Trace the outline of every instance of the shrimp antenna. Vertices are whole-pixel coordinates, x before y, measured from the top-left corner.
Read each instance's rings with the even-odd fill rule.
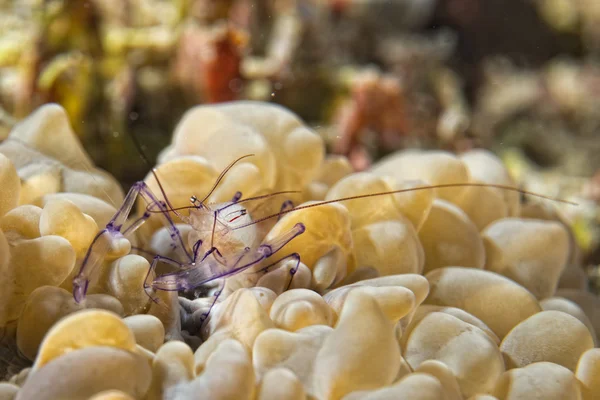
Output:
[[[248,154],[243,156],[242,156],[235,160],[231,163],[222,171],[218,177],[210,190],[206,195],[200,202],[202,205],[214,191],[230,169],[237,163],[243,159],[246,158],[254,156],[254,154]]]
[[[154,168],[150,162],[137,138],[133,132],[130,132],[130,136],[139,154],[143,161],[147,164],[150,169],[152,174],[156,180],[160,190],[164,198],[167,205],[169,206],[170,210],[174,212],[179,218],[183,219],[184,217],[174,209],[173,205],[171,204],[161,183],[156,172],[156,168]]]
[[[444,184],[402,189],[391,191],[373,193],[369,194],[352,196],[338,199],[329,200],[303,206],[299,206],[273,214],[233,228],[234,229],[239,229],[253,225],[257,223],[295,211],[333,203],[359,199],[366,198],[416,191],[425,190],[456,187],[485,187],[496,188],[520,193],[525,195],[529,195],[548,200],[567,204],[577,206],[578,204],[567,200],[551,197],[523,190],[515,187],[496,184],[474,183],[452,183],[450,184]]]
[[[268,194],[251,197],[241,200],[236,203],[229,204],[218,210],[221,211],[229,207],[234,204],[238,204],[250,201],[258,200],[285,194],[297,194],[302,192],[294,190],[292,191],[283,191],[275,192]],[[183,210],[196,209],[196,206],[184,206],[171,209],[166,211],[176,211]],[[164,210],[151,210],[147,208],[147,212],[152,213],[164,213]]]
[[[245,202],[257,200],[264,199],[279,195],[286,194],[297,194],[301,193],[301,191],[295,190],[291,190],[289,191],[283,191],[275,192],[268,194],[251,197],[237,201],[235,204],[245,203]],[[221,211],[229,207],[234,204],[229,204],[229,205],[225,206],[218,211]]]

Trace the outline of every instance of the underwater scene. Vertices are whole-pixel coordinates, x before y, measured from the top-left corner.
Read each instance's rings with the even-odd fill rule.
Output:
[[[600,0],[0,0],[0,400],[600,400]]]

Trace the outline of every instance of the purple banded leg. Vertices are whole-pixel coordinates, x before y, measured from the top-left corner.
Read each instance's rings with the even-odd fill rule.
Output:
[[[157,290],[184,290],[193,289],[217,279],[224,278],[234,275],[243,271],[271,256],[282,248],[293,239],[304,232],[305,228],[303,224],[298,223],[289,231],[274,239],[263,243],[254,251],[248,248],[244,249],[243,253],[236,256],[236,261],[230,265],[225,258],[222,263],[213,258],[206,257],[194,266],[185,270],[163,275],[156,278],[153,284],[153,288]]]
[[[212,302],[207,312],[201,314],[200,321],[201,326],[208,318],[211,312],[223,290],[225,285],[225,280],[224,278],[222,282],[219,286],[219,289],[215,292],[213,301]]]
[[[301,234],[305,231],[305,225],[297,222],[291,230],[270,241],[264,242],[258,247],[254,254],[249,253],[247,257],[242,257],[239,261],[242,265],[232,269],[218,277],[224,277],[234,275],[271,256],[277,252],[293,239]],[[248,260],[244,260],[244,258],[248,258]]]
[[[209,316],[212,309],[216,303],[223,290],[225,286],[225,278],[219,286],[219,288],[214,295],[215,297],[209,308],[207,312],[202,314],[200,320],[200,324],[202,324],[206,321]],[[246,247],[241,256],[239,256],[233,267],[237,267],[245,255],[250,251],[250,247]],[[223,257],[216,247],[208,251],[203,258],[203,261],[209,255],[213,253],[213,251],[221,257]]]
[[[128,236],[136,230],[150,217],[150,213],[149,212],[145,212],[142,216],[133,222],[122,232],[123,236],[127,237]]]
[[[237,191],[231,201],[232,203],[236,203],[241,199],[242,195],[243,194],[239,191]]]
[[[276,261],[252,273],[261,273],[261,272],[265,273],[269,272],[269,268],[270,268],[284,260],[292,258],[297,260],[299,265],[300,259],[300,258],[299,254],[295,253],[283,257]]]
[[[195,242],[192,249],[193,253],[193,254],[194,263],[196,259],[197,260],[199,250],[202,245],[202,240],[199,240]]]
[[[300,262],[300,256],[298,253],[294,253],[289,256],[289,257],[293,257],[296,261],[296,265],[290,269],[290,280],[286,288],[286,291],[290,289],[293,279],[295,275],[299,268]]]
[[[287,259],[291,259],[295,260],[295,266],[291,268],[289,272],[290,272],[291,277],[289,282],[286,288],[288,291],[292,283],[293,278],[299,267],[300,263],[300,255],[297,253],[293,253],[291,254],[286,256],[280,259],[275,262],[270,264],[263,268],[255,272],[258,272],[256,273],[262,272],[267,273],[269,268]]]
[[[150,299],[156,303],[158,303],[158,299],[153,298],[149,292],[149,289],[154,289],[154,285],[148,283],[148,280],[152,271],[156,269],[156,267],[159,262],[163,262],[174,266],[181,270],[186,266],[170,258],[158,255],[155,255],[149,268],[146,276],[144,282],[144,288],[146,293]],[[170,290],[168,289],[160,289],[163,290]],[[177,290],[176,288],[171,290]]]
[[[127,194],[122,206],[120,207],[104,229],[98,233],[90,245],[81,265],[79,272],[73,279],[73,295],[76,302],[81,302],[85,297],[90,281],[97,276],[99,266],[101,265],[107,253],[113,248],[118,245],[120,241],[125,239],[124,233],[128,235],[132,233],[142,225],[150,216],[149,212],[144,213],[144,215],[136,220],[122,233],[121,230],[129,215],[137,197],[139,194],[149,205],[149,207],[156,207],[162,211],[163,222],[166,222],[172,238],[178,242],[178,247],[188,260],[193,261],[187,252],[180,234],[178,230],[169,216],[168,211],[164,202],[160,202],[152,193],[144,182],[137,182],[131,188]]]
[[[175,249],[180,257],[187,262],[193,262],[193,257],[188,251],[184,242],[181,234],[169,214],[169,210],[165,202],[158,200],[156,197],[144,182],[137,182],[140,184],[139,195],[141,195],[148,204],[147,211],[149,211],[153,208],[158,208],[161,217],[170,234],[171,238],[175,244]]]
[[[79,273],[73,278],[73,295],[76,302],[79,303],[84,300],[89,284],[91,278],[93,278],[97,269],[110,249],[112,240],[121,234],[117,231],[111,231],[108,229],[104,229],[98,233],[96,237],[93,240],[84,258]]]
[[[293,209],[294,207],[294,205],[292,201],[290,200],[286,200],[282,205],[280,211],[280,213],[282,213],[287,210]],[[279,220],[282,218],[283,214],[279,216],[278,219]]]

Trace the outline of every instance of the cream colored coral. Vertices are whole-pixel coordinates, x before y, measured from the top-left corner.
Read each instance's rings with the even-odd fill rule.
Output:
[[[151,301],[147,314],[157,317],[162,323],[165,329],[165,340],[183,340],[181,330],[180,307],[178,297],[178,293],[174,291],[158,291],[153,295],[155,301]]]
[[[39,199],[38,205],[43,208],[50,202],[58,200],[65,200],[71,202],[77,206],[81,212],[93,218],[99,228],[105,227],[116,212],[115,204],[108,203],[108,202],[88,194],[80,193],[52,193],[44,196]]]
[[[170,341],[161,346],[158,350],[152,363],[152,382],[146,398],[148,400],[160,400],[164,398],[165,392],[175,387],[180,384],[184,384],[193,380],[195,376],[194,365],[194,356],[189,346],[182,342],[178,341]]]
[[[372,166],[370,171],[378,175],[394,177],[399,181],[408,180],[422,180],[432,185],[461,183],[465,183],[470,181],[470,176],[468,168],[461,160],[451,153],[443,151],[433,151],[403,150],[395,153],[382,159]],[[453,202],[458,200],[463,196],[465,188],[459,187],[454,188],[445,188],[437,190],[437,196],[441,199]]]
[[[85,214],[73,203],[64,199],[57,199],[49,202],[45,205],[40,216],[39,224],[39,228],[41,236],[55,235],[60,236],[68,240],[75,252],[77,258],[82,258],[86,255],[87,250],[98,231],[98,226],[92,217]]]
[[[398,208],[393,195],[386,195],[365,199],[348,200],[341,203],[348,209],[350,216],[353,229],[357,229],[366,225],[373,223],[386,221],[401,218],[402,215]],[[369,172],[361,172],[348,175],[335,183],[327,193],[325,200],[332,200],[347,197],[365,195],[375,193],[392,191],[392,188],[384,178]]]
[[[587,327],[573,316],[560,311],[542,311],[521,322],[510,331],[504,338],[500,347],[506,363],[507,369],[523,367],[536,362],[546,361],[561,365],[575,372],[578,359],[585,351],[594,347],[594,341]]]
[[[343,286],[329,292],[324,295],[325,300],[339,313],[349,291],[356,287],[366,287],[368,292],[375,293],[375,297],[384,311],[393,320],[398,316],[402,315],[400,322],[400,328],[404,328],[410,321],[416,309],[425,299],[429,292],[429,283],[422,275],[412,274],[401,274],[363,280],[355,283]],[[406,292],[404,288],[410,290],[413,296]],[[398,286],[400,290],[393,289]],[[391,287],[391,290],[385,289]]]
[[[155,353],[164,343],[165,333],[164,327],[159,319],[151,315],[138,314],[124,318],[123,321],[129,328],[134,335],[136,344],[140,345],[150,351]]]
[[[30,375],[17,395],[16,400],[26,400],[31,399],[50,400],[67,398],[77,400],[85,400],[98,393],[108,390],[119,390],[135,398],[142,398],[149,389],[151,378],[151,369],[141,356],[134,353],[112,347],[87,347],[79,350],[72,351],[54,360]]]
[[[5,271],[0,278],[7,299],[3,304],[0,319],[17,320],[27,296],[35,289],[40,286],[49,285],[57,286],[69,277],[74,268],[77,255],[69,239],[83,252],[86,241],[95,234],[96,227],[93,219],[85,220],[85,216],[73,205],[69,204],[68,210],[61,207],[52,209],[43,210],[35,206],[27,205],[14,208],[0,218],[0,225],[5,232],[8,246],[3,253],[6,257],[10,257],[9,265],[4,264]],[[76,226],[78,221],[88,225],[83,231]],[[70,215],[64,219],[60,219],[66,214]],[[67,240],[61,236],[66,236]]]
[[[119,315],[123,315],[123,308],[119,301],[111,296],[99,294],[89,295],[84,304],[79,304],[74,301],[72,294],[61,288],[49,286],[42,286],[31,293],[26,302],[18,321],[16,338],[18,347],[22,354],[31,360],[35,359],[38,349],[45,335],[60,318],[85,308],[101,308],[114,312]]]
[[[558,222],[513,218],[505,218],[492,223],[482,232],[487,256],[485,269],[499,273],[524,286],[539,299],[550,297],[555,293],[562,272],[566,266],[570,251],[569,238],[567,231]]]
[[[410,203],[411,197],[404,193],[396,195],[385,195],[365,199],[347,200],[342,203],[348,210],[352,221],[352,235],[355,248],[354,252],[358,267],[371,267],[375,269],[382,275],[387,275],[403,273],[421,273],[425,261],[423,249],[418,239],[415,226],[419,226],[421,215],[428,211],[427,206],[420,206],[418,211],[414,205]],[[365,172],[348,175],[336,183],[326,195],[325,200],[329,201],[349,197],[388,192],[394,189],[394,181],[385,179],[374,174]],[[408,219],[402,214],[406,209],[414,220]]]
[[[135,400],[130,395],[121,391],[115,390],[110,390],[108,391],[104,391],[95,395],[88,400]]]
[[[501,218],[518,215],[520,207],[519,193],[512,191],[488,187],[466,187],[463,197],[457,203],[481,231],[492,222]],[[459,157],[468,168],[472,183],[492,184],[516,187],[515,183],[500,159],[488,150],[477,149],[463,153]]]
[[[484,331],[455,317],[445,313],[427,310],[421,313],[417,309],[417,313],[403,335],[401,343],[404,356],[414,370],[418,370],[422,363],[428,360],[437,360],[447,365],[456,377],[463,396],[468,397],[476,393],[489,392],[493,389],[497,379],[504,371],[504,362],[497,346]]]
[[[31,205],[22,205],[11,210],[2,217],[0,217],[0,227],[4,232],[8,233],[11,239],[20,239],[18,238],[33,239],[41,236],[39,224],[41,216],[43,210],[37,206]]]
[[[257,286],[249,289],[253,295],[254,295],[265,311],[269,313],[275,301],[278,296],[278,294],[268,288],[264,287]]]
[[[324,325],[333,326],[337,318],[337,314],[323,299],[320,295],[313,291],[305,289],[293,289],[285,292],[277,297],[270,310],[270,317],[277,327],[291,331],[295,331],[311,325]]]
[[[384,177],[393,191],[402,191],[393,195],[398,208],[401,213],[410,220],[418,232],[427,218],[437,194],[437,190],[432,188],[425,188],[432,186],[422,180],[405,180],[399,181],[388,177]]]
[[[544,311],[551,311],[551,310],[564,312],[576,318],[586,326],[590,332],[595,344],[597,345],[597,334],[590,320],[583,311],[575,302],[559,297],[553,297],[542,300],[540,303]]]
[[[243,161],[257,166],[261,179],[246,196],[260,191],[285,190],[296,190],[304,188],[316,174],[318,168],[324,157],[324,145],[321,138],[305,126],[295,115],[279,106],[260,102],[238,102],[221,105],[197,106],[186,113],[178,125],[173,135],[172,145],[163,151],[159,157],[161,163],[186,154],[198,155],[205,158],[220,171],[236,158],[250,154],[256,155]],[[202,125],[204,129],[197,129],[198,124]]]
[[[114,261],[108,265],[102,277],[103,282],[102,289],[119,300],[123,306],[126,315],[132,315],[144,311],[152,300],[146,291],[144,286],[147,278],[149,282],[155,277],[154,271],[150,271],[150,264],[146,259],[138,255],[129,254]]]
[[[538,362],[529,365],[523,368],[512,369],[504,373],[498,381],[492,394],[499,400],[541,399],[554,400],[578,400],[582,398],[581,385],[570,370],[562,366],[548,362]]]
[[[4,276],[8,282],[12,282],[12,270],[10,266],[9,244],[1,228],[0,231],[0,276]],[[12,294],[12,286],[5,286],[4,290],[0,291],[0,329],[5,326],[9,319],[8,317],[9,313],[8,303]]]
[[[460,208],[446,201],[436,199],[428,216],[419,233],[419,238],[426,253],[424,271],[428,272],[435,269],[453,265],[474,268],[483,268],[485,261],[485,251],[482,240],[477,228]]]
[[[313,278],[313,288],[323,291],[355,269],[355,261],[352,249],[352,241],[349,211],[343,206],[335,203],[291,212],[283,216],[269,232],[264,240],[271,240],[288,231],[297,223],[303,223],[307,230],[281,249],[281,255],[298,253],[302,262],[311,269]],[[315,203],[309,201],[306,205]]]
[[[595,349],[590,349],[583,353],[580,358],[577,365],[576,374],[577,379],[581,382],[584,393],[584,400],[594,400],[600,393],[600,348],[593,348]]]
[[[305,186],[315,177],[324,157],[325,147],[322,138],[315,132],[306,126],[298,116],[281,106],[266,102],[241,101],[240,102],[216,105],[215,108],[237,122],[251,127],[261,134],[267,141],[273,152],[276,161],[277,177],[275,189],[280,190],[296,190]]]
[[[20,387],[22,387],[26,381],[32,369],[31,367],[27,367],[27,368],[22,369],[19,373],[15,375],[10,379],[10,383],[11,383]]]
[[[369,391],[358,391],[345,396],[342,400],[437,400],[448,400],[444,387],[436,377],[426,373],[415,372],[408,375],[392,385],[380,389]]]
[[[304,263],[300,262],[299,264],[294,260],[289,260],[275,269],[266,273],[256,282],[256,286],[270,289],[278,296],[288,289],[307,289],[311,287],[312,281],[312,272]],[[296,270],[292,277],[292,270]]]
[[[422,273],[426,261],[424,250],[413,226],[408,219],[400,217],[395,220],[391,220],[370,224],[361,228],[353,230],[353,239],[355,247],[356,264],[361,267],[371,267],[378,271],[381,276],[408,273]]]
[[[0,144],[0,152],[11,160],[23,182],[24,193],[20,194],[20,204],[34,203],[44,195],[58,191],[84,193],[108,201],[119,203],[123,200],[124,194],[117,181],[105,171],[95,168],[91,160],[83,149],[69,123],[66,111],[58,104],[47,104],[40,107],[29,116],[14,127],[7,140]]]
[[[314,381],[316,375],[314,374],[315,360],[318,353],[327,337],[334,331],[332,327],[321,325],[312,325],[294,332],[290,332],[279,329],[269,329],[262,332],[257,338],[253,347],[253,362],[258,378],[262,377],[270,370],[277,368],[286,368],[293,372],[302,383],[307,394],[315,396]]]
[[[13,279],[12,285],[13,291],[9,307],[9,319],[13,320],[17,319],[29,294],[39,287],[46,286],[57,286],[67,278],[75,266],[76,255],[70,243],[61,236],[50,235],[32,239],[26,239],[18,241],[11,246],[10,250]]]
[[[207,194],[216,179],[218,172],[206,159],[196,156],[187,156],[178,158],[157,166],[155,172],[167,195],[169,202],[176,208],[180,207],[191,206],[190,197],[194,195],[201,199]],[[163,226],[160,218],[150,218],[140,227],[140,231],[149,239],[154,232]],[[161,191],[154,174],[148,173],[144,181],[155,196],[160,200],[164,200],[164,196]],[[141,217],[147,206],[147,202],[140,198],[137,201],[138,208],[137,213]],[[171,211],[170,216],[178,222],[178,217]]]
[[[19,386],[9,383],[4,382],[0,382],[0,400],[13,400],[16,396],[17,393],[19,389]]]
[[[448,267],[431,271],[426,276],[430,284],[430,293],[424,303],[429,304],[454,307],[462,309],[481,320],[501,339],[516,325],[530,316],[541,311],[541,307],[533,295],[523,287],[505,277],[495,273],[471,268]]]
[[[213,308],[211,318],[207,325],[205,336],[211,335],[222,330],[229,332],[232,336],[249,349],[251,349],[256,338],[262,331],[274,327],[274,324],[265,310],[250,289],[239,289]]]
[[[600,297],[586,290],[564,289],[558,289],[555,295],[575,302],[583,311],[589,319],[597,334],[600,332]]]
[[[280,399],[299,400],[303,400],[307,398],[302,384],[294,374],[290,370],[283,368],[276,368],[268,371],[261,381],[258,390],[257,400],[276,400]]]
[[[127,398],[194,398],[201,394],[217,399],[446,399],[483,398],[512,399],[535,395],[554,396],[544,387],[545,373],[554,380],[549,385],[566,397],[593,394],[595,360],[592,346],[596,296],[582,291],[567,292],[564,300],[554,297],[563,268],[571,262],[569,233],[557,223],[512,218],[519,214],[519,194],[491,188],[449,188],[412,191],[302,209],[231,234],[252,248],[264,238],[274,239],[301,221],[307,230],[278,252],[281,257],[297,252],[302,260],[292,278],[293,259],[256,273],[276,258],[230,278],[206,322],[203,315],[211,308],[214,296],[194,300],[180,299],[177,292],[156,291],[153,303],[143,288],[149,264],[142,256],[128,255],[130,241],[119,254],[110,254],[84,303],[75,304],[70,293],[70,280],[95,233],[104,227],[117,209],[95,196],[104,191],[114,194],[108,179],[92,165],[55,107],[42,110],[18,127],[12,140],[0,144],[0,183],[4,182],[2,154],[8,154],[7,180],[17,178],[20,193],[0,218],[0,264],[3,280],[25,289],[7,294],[23,308],[15,334],[20,351],[37,363],[18,396],[96,399]],[[440,184],[475,182],[514,185],[504,168],[493,154],[478,149],[457,157],[447,152],[403,151],[379,162],[369,173],[351,174],[345,157],[323,157],[323,141],[294,115],[279,106],[248,102],[193,108],[180,123],[170,146],[161,155],[157,174],[174,207],[190,205],[190,196],[204,197],[222,169],[238,156],[256,154],[237,163],[225,176],[208,201],[228,202],[239,189],[245,197],[280,190],[300,190],[293,202],[308,198],[334,198]],[[35,251],[19,251],[19,245],[54,240],[52,250],[71,249],[73,260],[42,260],[60,273],[39,274],[30,259]],[[141,246],[170,256],[170,236],[155,214],[140,230]],[[278,211],[281,203],[275,197],[267,203],[248,202],[249,220]],[[194,227],[178,224],[186,242],[193,243],[199,234]],[[11,275],[20,258],[29,264],[21,268],[39,281]],[[536,361],[549,360],[576,369],[583,386],[560,366]],[[145,180],[159,199],[163,196],[153,174]],[[59,130],[45,144],[40,133],[49,127]],[[57,371],[76,367],[77,383]],[[528,365],[503,374],[505,367],[500,349],[509,360],[508,367]],[[66,143],[64,155],[53,146],[59,138]],[[99,181],[90,187],[88,169]],[[218,279],[209,290],[212,294],[222,282]],[[0,306],[0,327],[7,320]],[[19,200],[36,204],[17,207]],[[39,383],[39,379],[51,380],[57,384]],[[94,307],[115,311],[83,310]],[[70,189],[80,193],[54,193]]]
[[[391,321],[396,322],[410,313],[415,308],[417,300],[414,293],[406,287],[391,285],[371,286],[364,281],[356,284],[344,286],[329,292],[323,297],[336,313],[341,313],[349,295],[353,292],[360,292],[372,296],[376,301],[384,313]]]
[[[136,346],[136,340],[134,334],[118,315],[108,311],[97,309],[89,309],[80,311],[67,316],[55,324],[44,337],[34,364],[34,372],[38,370],[53,360],[69,352],[86,347],[107,346],[135,352]]]
[[[428,360],[420,364],[420,366],[414,371],[418,373],[426,373],[436,377],[444,388],[444,393],[447,399],[448,400],[463,400],[459,384],[456,377],[450,368],[445,363],[435,360]]]
[[[11,161],[4,155],[0,153],[0,187],[2,187],[2,195],[0,198],[0,218],[9,211],[17,206],[19,202],[20,188],[21,190],[20,180],[16,170]]]
[[[250,356],[246,347],[236,340],[228,339],[219,344],[210,356],[202,373],[190,382],[173,386],[166,391],[165,398],[195,398],[200,394],[209,394],[211,399],[221,400],[230,399],[250,400],[254,398],[256,389],[254,372]]]
[[[430,312],[442,312],[457,318],[466,323],[474,326],[480,329],[487,334],[490,339],[496,344],[499,345],[500,341],[496,334],[484,323],[479,319],[463,310],[459,308],[424,304],[419,306],[415,314],[423,316]]]
[[[324,399],[339,399],[353,391],[360,390],[373,389],[390,384],[398,373],[401,359],[400,350],[395,337],[394,326],[385,315],[373,297],[358,291],[352,291],[348,296],[338,322],[334,330],[325,340],[316,356],[313,374],[314,389],[316,397]]]
[[[87,154],[72,129],[68,120],[68,116],[63,107],[57,104],[47,104],[40,107],[24,120],[13,128],[9,137],[17,137],[20,141],[45,154],[63,162],[67,166],[75,168],[79,168],[83,166],[90,168],[93,166],[92,160]]]
[[[324,200],[326,195],[332,186],[340,180],[353,172],[353,168],[346,156],[329,154],[328,153],[320,166],[317,173],[312,182],[307,185],[305,194],[304,195],[306,201],[315,200]]]

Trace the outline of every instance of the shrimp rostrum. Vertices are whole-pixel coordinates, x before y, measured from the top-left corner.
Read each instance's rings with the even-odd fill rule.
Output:
[[[295,207],[288,201],[284,202],[279,212],[253,220],[246,206],[247,202],[262,200],[275,196],[297,193],[290,191],[274,193],[242,199],[242,194],[238,191],[229,202],[207,205],[206,200],[219,184],[230,168],[245,156],[231,163],[217,178],[210,192],[202,200],[192,195],[189,206],[174,208],[169,201],[156,173],[152,170],[164,199],[160,199],[143,181],[135,183],[129,191],[122,205],[104,229],[99,232],[92,242],[73,281],[73,296],[78,303],[84,300],[91,282],[97,280],[105,257],[110,254],[127,254],[132,247],[128,239],[152,214],[161,218],[170,236],[174,256],[154,255],[145,282],[145,288],[150,298],[157,291],[188,291],[210,284],[220,283],[213,304],[221,293],[226,278],[236,275],[255,267],[264,272],[270,267],[284,260],[293,260],[289,273],[290,284],[300,264],[300,256],[296,253],[273,257],[287,244],[310,228],[301,223],[297,223],[277,236],[269,236],[268,240],[257,240],[256,224],[292,212],[321,205],[420,190],[471,186],[490,187],[532,195],[552,200],[556,200],[540,195],[536,195],[511,186],[482,183],[455,183],[417,187],[374,193],[316,202]],[[129,215],[139,195],[148,204],[141,216],[127,223]],[[191,228],[185,240],[172,217],[172,213]],[[160,262],[171,266],[173,271],[154,277],[151,273]],[[277,260],[264,267],[263,262],[272,258]]]

